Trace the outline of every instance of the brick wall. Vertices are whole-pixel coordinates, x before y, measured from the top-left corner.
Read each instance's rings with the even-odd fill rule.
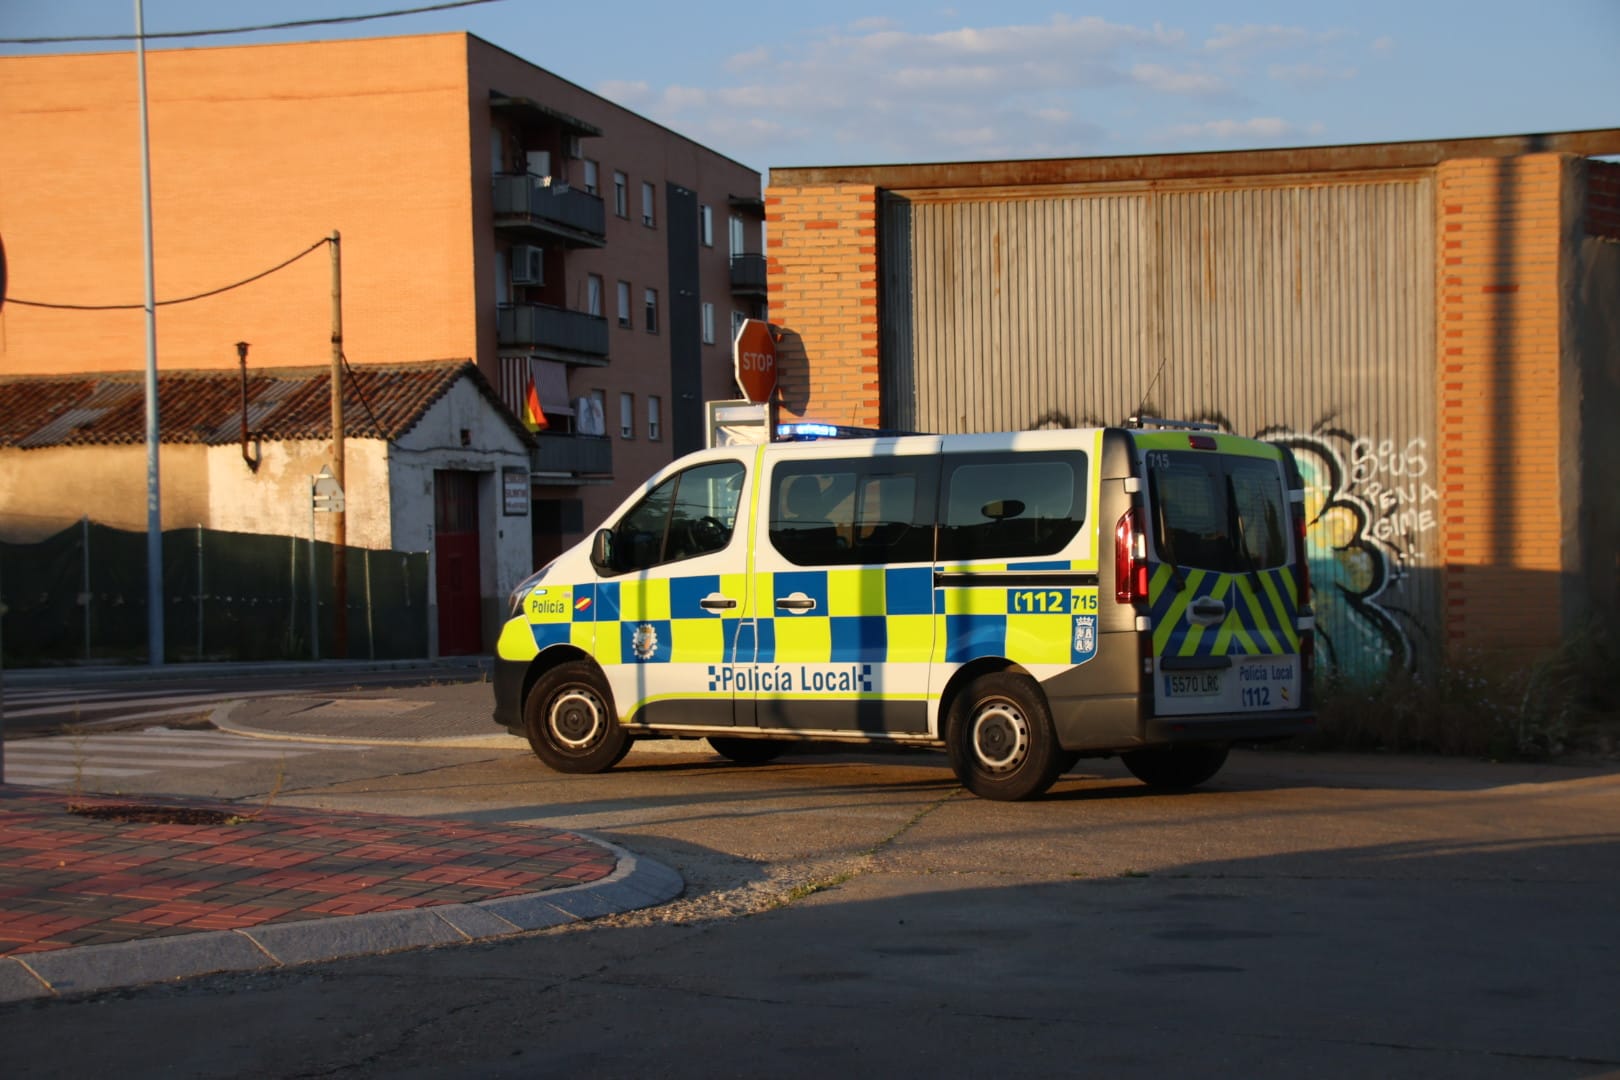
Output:
[[[1572,510],[1560,500],[1561,295],[1559,286],[1563,181],[1570,159],[1544,154],[1516,158],[1453,160],[1438,166],[1439,387],[1445,577],[1445,630],[1447,651],[1541,648],[1558,642],[1561,629],[1560,583],[1563,529]]]
[[[860,426],[878,426],[880,417],[875,187],[863,185],[768,187],[766,198],[767,230],[767,270],[772,322],[785,332],[778,346],[779,392],[783,413],[819,421]]]
[[[1591,235],[1620,240],[1620,164],[1591,160],[1586,162],[1587,176],[1587,210],[1585,224],[1585,231]]]

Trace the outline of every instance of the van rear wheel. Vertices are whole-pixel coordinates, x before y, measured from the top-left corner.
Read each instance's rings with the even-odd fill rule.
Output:
[[[1068,761],[1057,745],[1047,708],[1037,685],[1026,676],[1010,672],[996,672],[976,677],[952,702],[946,730],[947,751],[953,770],[964,787],[979,797],[1001,801],[1016,801],[1034,798],[1048,790]]]
[[[524,722],[529,744],[536,757],[553,770],[566,773],[593,773],[608,770],[625,756],[632,741],[618,721],[608,687],[595,666],[585,661],[573,661],[558,665],[539,679],[525,699]]]
[[[717,753],[735,763],[745,765],[763,764],[772,760],[779,756],[785,748],[781,740],[737,737],[716,737],[711,736],[707,740],[713,750]]]
[[[1228,755],[1227,745],[1194,744],[1147,750],[1129,751],[1121,755],[1121,760],[1132,774],[1149,786],[1166,789],[1183,790],[1194,788],[1214,776],[1223,767]]]

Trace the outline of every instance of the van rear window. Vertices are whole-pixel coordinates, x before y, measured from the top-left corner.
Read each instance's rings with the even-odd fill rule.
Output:
[[[1146,454],[1155,544],[1159,558],[1181,567],[1224,572],[1242,572],[1280,567],[1288,563],[1288,510],[1280,466],[1272,460],[1196,451],[1155,451]]]

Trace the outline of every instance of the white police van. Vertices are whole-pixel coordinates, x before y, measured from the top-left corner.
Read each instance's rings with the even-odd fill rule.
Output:
[[[1133,427],[772,442],[701,450],[663,468],[588,541],[566,552],[514,589],[494,664],[495,720],[526,739],[542,762],[562,772],[610,769],[640,737],[706,737],[715,750],[738,763],[766,762],[795,741],[943,747],[961,783],[980,796],[1008,800],[1036,797],[1082,757],[1119,754],[1132,773],[1149,784],[1180,788],[1202,783],[1222,766],[1230,743],[1282,739],[1310,729],[1313,640],[1300,479],[1287,449],[1193,424],[1156,421]]]

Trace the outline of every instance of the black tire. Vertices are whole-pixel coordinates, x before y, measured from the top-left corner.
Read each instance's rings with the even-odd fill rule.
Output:
[[[996,672],[976,677],[952,702],[946,729],[947,750],[953,770],[965,788],[980,797],[1000,801],[1018,801],[1038,797],[1052,785],[1068,760],[1056,743],[1048,710],[1037,685],[1026,676],[1008,672]]]
[[[745,765],[763,764],[777,758],[786,748],[781,740],[757,738],[711,736],[706,739],[715,752],[735,763]]]
[[[1221,744],[1192,744],[1167,748],[1132,751],[1121,754],[1121,760],[1129,771],[1145,784],[1156,788],[1183,790],[1194,788],[1213,777],[1223,766],[1228,756],[1228,746]]]
[[[529,745],[537,758],[553,770],[566,773],[592,773],[605,771],[619,762],[630,749],[631,740],[618,721],[609,688],[594,665],[586,661],[573,661],[557,666],[540,678],[525,699],[524,718]]]

